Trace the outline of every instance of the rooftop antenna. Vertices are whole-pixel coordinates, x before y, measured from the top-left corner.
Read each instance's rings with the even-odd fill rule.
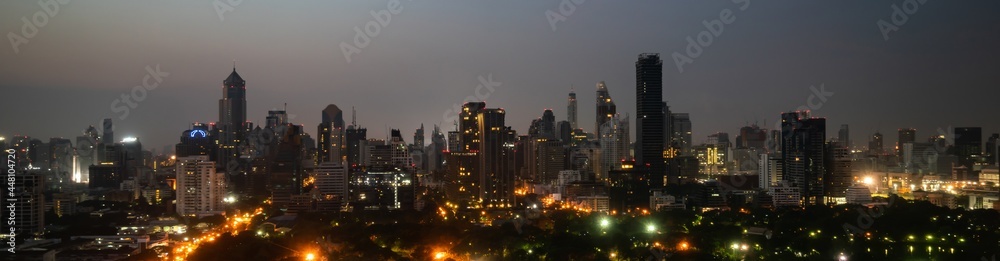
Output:
[[[236,69],[236,59],[233,59],[233,70],[235,73]]]
[[[357,126],[356,121],[356,113],[355,108],[356,107],[352,106],[352,125]]]

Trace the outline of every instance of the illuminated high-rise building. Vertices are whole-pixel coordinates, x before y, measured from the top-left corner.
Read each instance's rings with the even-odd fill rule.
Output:
[[[691,154],[693,146],[692,133],[692,124],[689,113],[673,113],[671,117],[672,122],[673,142],[678,148],[682,154]]]
[[[595,134],[599,135],[601,126],[612,118],[616,113],[616,106],[611,97],[604,81],[601,81],[596,84],[597,89],[596,110]]]
[[[575,91],[571,90],[568,97],[567,114],[567,120],[570,124],[570,129],[578,129],[578,121],[577,102],[576,95]]]
[[[807,111],[792,112],[782,113],[782,130],[781,141],[783,180],[790,182],[792,186],[798,187],[803,199],[804,204],[809,205],[824,204],[824,176],[826,172],[825,156],[826,118],[810,118]]]
[[[982,139],[982,129],[979,127],[962,127],[958,128],[954,128],[954,133],[955,155],[958,156],[958,164],[965,167],[969,170],[973,170],[973,166],[977,158],[982,155],[983,151],[982,148],[983,144]]]
[[[898,131],[898,136],[897,141],[894,148],[894,155],[896,155],[898,162],[902,162],[902,151],[905,144],[909,143],[911,144],[915,142],[916,138],[916,129],[910,128],[899,128]]]
[[[636,75],[636,84],[637,134],[635,152],[636,166],[643,172],[649,174],[650,188],[659,188],[664,186],[665,164],[663,153],[666,147],[664,135],[665,129],[664,118],[663,87],[663,65],[658,53],[644,53],[639,55],[635,63]]]
[[[318,150],[319,154],[318,159],[319,163],[328,162],[343,163],[346,159],[344,156],[345,144],[344,140],[345,128],[346,126],[343,117],[343,113],[335,104],[329,104],[322,112],[322,120],[318,127],[318,131],[319,135],[318,140],[319,146]]]
[[[234,66],[233,70],[229,76],[223,81],[222,90],[223,95],[219,102],[219,120],[216,126],[217,130],[218,146],[217,151],[218,155],[216,158],[218,166],[223,168],[228,167],[231,161],[236,161],[239,157],[238,145],[244,140],[248,124],[246,116],[246,82],[236,71]],[[227,173],[231,175],[236,173]]]
[[[601,171],[595,175],[597,180],[604,180],[608,178],[608,171],[622,170],[622,162],[631,161],[630,148],[631,143],[630,139],[629,118],[628,116],[615,115],[612,119],[604,124],[601,128],[602,132],[599,139],[601,156],[600,167]]]
[[[176,203],[177,213],[182,216],[195,216],[219,214],[224,210],[223,199],[225,191],[224,176],[216,171],[214,162],[210,161],[208,156],[194,156],[177,158],[176,169],[177,184]]]

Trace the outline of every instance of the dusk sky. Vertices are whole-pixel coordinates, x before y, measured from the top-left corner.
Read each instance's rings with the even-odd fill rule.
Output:
[[[116,138],[137,135],[145,147],[159,151],[178,142],[179,134],[194,122],[217,122],[221,82],[231,73],[234,59],[239,73],[247,82],[248,119],[261,125],[268,109],[279,109],[287,102],[292,124],[302,124],[314,138],[323,107],[334,103],[344,110],[349,123],[351,106],[357,109],[358,123],[369,129],[369,138],[385,137],[387,128],[401,129],[408,143],[422,122],[429,130],[438,123],[444,132],[455,128],[442,115],[476,91],[480,76],[501,83],[486,100],[488,106],[507,109],[506,122],[522,134],[547,107],[554,110],[557,121],[566,120],[566,94],[575,87],[579,103],[580,126],[593,132],[596,82],[605,80],[620,113],[635,115],[635,61],[639,53],[660,53],[664,61],[664,97],[673,112],[690,112],[696,145],[713,132],[729,132],[732,138],[747,121],[771,129],[781,113],[807,104],[814,86],[835,93],[813,111],[813,115],[828,118],[828,138],[835,137],[840,124],[850,124],[854,145],[861,146],[873,132],[880,129],[889,145],[896,140],[896,128],[916,127],[919,141],[950,127],[981,126],[985,135],[1000,132],[997,107],[1000,89],[1000,1],[927,1],[885,38],[878,27],[879,19],[892,23],[893,5],[902,6],[904,1],[626,1],[586,0],[552,28],[545,11],[559,12],[560,1],[400,1],[401,9],[348,63],[340,43],[354,44],[355,28],[376,20],[369,12],[387,9],[387,1],[243,1],[220,16],[211,1],[72,1],[64,5],[26,42],[12,44],[12,35],[24,36],[23,23],[44,10],[36,1],[5,1],[0,9],[0,31],[5,36],[0,51],[0,136],[29,135],[47,142],[50,137],[74,137],[104,118],[114,118]],[[736,18],[680,73],[670,55],[685,52],[689,38],[707,30],[702,21],[716,20],[728,8]],[[112,111],[112,103],[144,81],[148,66],[170,74],[126,115]]]

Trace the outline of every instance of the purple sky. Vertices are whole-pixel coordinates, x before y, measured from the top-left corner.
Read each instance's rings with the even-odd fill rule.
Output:
[[[0,136],[28,135],[48,141],[49,137],[74,137],[103,118],[115,117],[117,137],[138,136],[146,147],[159,150],[178,141],[179,134],[193,122],[216,122],[221,82],[229,73],[235,58],[238,72],[247,80],[249,120],[262,123],[267,111],[287,103],[292,123],[302,124],[314,136],[322,108],[332,103],[347,111],[356,106],[360,122],[372,137],[384,137],[386,128],[400,128],[408,141],[419,124],[441,124],[448,109],[474,93],[481,75],[501,83],[486,99],[488,106],[507,109],[507,123],[520,132],[546,108],[554,109],[557,120],[566,120],[566,95],[572,86],[578,91],[580,126],[593,131],[595,83],[604,80],[621,113],[635,114],[634,62],[638,53],[657,52],[664,58],[664,95],[673,111],[691,113],[696,144],[715,131],[734,133],[747,122],[773,127],[780,113],[806,104],[813,85],[834,93],[813,115],[828,118],[829,137],[833,137],[840,124],[850,124],[855,145],[859,145],[878,129],[894,142],[896,128],[915,127],[919,141],[951,126],[982,126],[985,134],[1000,132],[996,103],[1000,93],[1000,1],[927,1],[885,38],[876,23],[882,19],[892,24],[893,5],[903,6],[904,1],[753,1],[749,3],[724,1],[627,1],[587,0],[552,27],[545,12],[559,12],[560,1],[400,1],[400,11],[348,62],[339,45],[354,42],[356,28],[377,20],[368,12],[386,10],[387,1],[243,1],[220,15],[210,1],[73,1],[61,6],[51,17],[35,1],[6,1],[0,4],[0,30],[6,37],[0,48]],[[695,38],[706,29],[702,22],[717,19],[725,9],[734,16],[681,74],[670,55],[685,52],[688,37]],[[169,75],[125,116],[112,110],[112,103],[144,81],[147,66],[157,66]],[[49,19],[29,38],[21,27],[36,16]],[[27,41],[12,45],[12,34]]]

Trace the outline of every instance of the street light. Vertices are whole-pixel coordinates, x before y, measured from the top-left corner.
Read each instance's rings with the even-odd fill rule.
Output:
[[[648,233],[652,233],[656,231],[656,229],[655,225],[651,224],[649,224],[646,226],[646,230]]]
[[[311,261],[316,259],[315,254],[311,253],[307,253],[305,256],[305,260],[307,261]]]
[[[606,218],[605,218],[600,221],[600,225],[602,228],[606,228],[610,225],[610,221]]]

